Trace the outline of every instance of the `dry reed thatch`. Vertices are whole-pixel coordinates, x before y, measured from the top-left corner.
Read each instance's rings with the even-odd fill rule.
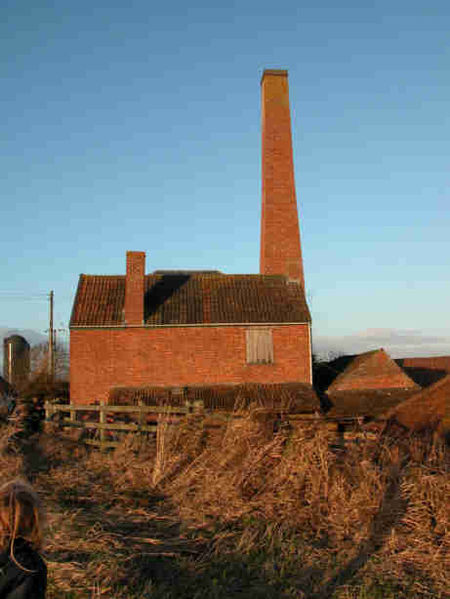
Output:
[[[274,435],[269,421],[249,410],[207,439],[199,419],[190,418],[178,427],[162,422],[156,445],[136,436],[127,436],[115,451],[105,454],[83,449],[73,439],[52,430],[41,437],[40,448],[46,466],[36,474],[35,484],[46,502],[50,527],[45,550],[49,564],[49,599],[103,597],[117,599],[151,597],[156,599],[245,596],[268,598],[283,597],[340,598],[446,597],[449,586],[450,524],[448,506],[450,487],[448,448],[440,441],[426,436],[393,437],[384,435],[348,446],[343,454],[332,452],[327,430],[321,426],[284,428]],[[20,470],[17,456],[0,456],[2,469]]]

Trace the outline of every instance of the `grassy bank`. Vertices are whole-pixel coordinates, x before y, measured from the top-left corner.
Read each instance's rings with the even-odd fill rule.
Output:
[[[43,434],[34,450],[23,457],[1,456],[1,475],[27,471],[47,504],[48,526],[46,553],[49,566],[49,599],[103,597],[120,599],[155,598],[295,597],[330,598],[448,597],[450,542],[448,503],[450,487],[448,450],[439,442],[423,437],[394,438],[386,436],[349,446],[344,454],[331,452],[326,431],[319,428],[282,431],[273,437],[267,424],[250,415],[208,438],[195,421],[178,428],[161,426],[157,444],[148,444],[138,438],[127,438],[117,450],[106,455],[87,450],[54,430]]]

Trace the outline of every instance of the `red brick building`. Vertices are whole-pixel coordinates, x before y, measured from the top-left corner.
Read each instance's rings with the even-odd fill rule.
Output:
[[[127,252],[126,276],[81,275],[71,317],[71,400],[81,403],[107,399],[111,388],[156,386],[183,387],[194,385],[300,383],[310,387],[312,382],[310,314],[306,303],[294,177],[287,71],[265,71],[262,80],[262,207],[260,274],[230,275],[215,272],[156,272],[145,275],[145,253]]]

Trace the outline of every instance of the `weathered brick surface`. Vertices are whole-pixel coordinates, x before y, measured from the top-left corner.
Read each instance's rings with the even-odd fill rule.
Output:
[[[107,400],[109,389],[116,386],[138,386],[151,385],[174,386],[225,383],[266,383],[299,382],[311,383],[309,328],[307,324],[273,327],[274,363],[265,365],[246,365],[246,326],[236,326],[144,328],[145,327],[127,328],[72,329],[71,334],[71,400],[78,403],[92,402],[98,400]]]
[[[284,274],[292,279],[300,281],[304,287],[304,280],[294,176],[288,82],[287,71],[266,70],[261,81],[262,89],[262,208],[260,270],[260,274]]]
[[[127,324],[142,325],[144,321],[144,294],[145,272],[145,252],[127,251],[125,290],[125,302],[124,311],[125,321]]]

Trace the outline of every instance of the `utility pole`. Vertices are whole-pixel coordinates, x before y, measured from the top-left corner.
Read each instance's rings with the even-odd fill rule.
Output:
[[[49,362],[48,366],[49,370],[49,379],[51,385],[54,381],[54,348],[55,334],[53,324],[53,315],[54,293],[51,289],[49,296],[49,352],[48,354]]]

